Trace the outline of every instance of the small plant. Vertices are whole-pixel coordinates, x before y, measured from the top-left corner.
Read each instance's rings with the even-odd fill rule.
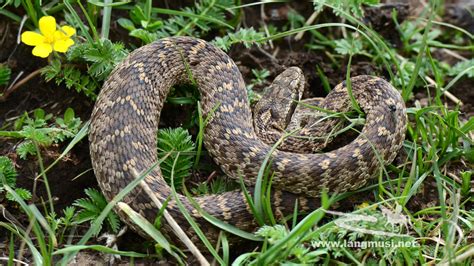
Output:
[[[89,198],[82,198],[75,201],[73,205],[79,208],[78,212],[74,219],[76,223],[80,224],[86,222],[90,222],[91,224],[97,219],[108,203],[104,196],[98,191],[92,188],[88,188],[90,189],[85,189],[85,193]],[[108,225],[110,230],[115,233],[118,233],[120,222],[118,216],[113,212],[109,212],[106,219]],[[97,234],[102,230],[102,224],[99,230],[96,231]]]
[[[61,217],[57,217],[57,214],[54,212],[49,213],[45,218],[46,218],[51,229],[55,232],[56,232],[56,236],[58,239],[58,243],[63,243],[65,235],[67,229],[73,227],[75,224],[74,220],[76,215],[76,211],[75,207],[69,206],[70,207],[66,207],[63,211],[63,216]]]
[[[288,13],[288,23],[287,27],[290,29],[293,29],[298,28],[304,26],[305,22],[305,18],[303,16],[293,9],[290,9]]]
[[[74,137],[79,130],[82,124],[80,118],[76,118],[73,109],[69,108],[65,111],[63,118],[56,118],[56,122],[51,124],[52,114],[46,114],[43,109],[36,109],[33,113],[33,118],[30,118],[28,114],[26,113],[14,123],[16,131],[0,131],[0,136],[23,138],[24,140],[17,148],[17,152],[22,159],[26,159],[27,155],[37,155],[39,147],[42,146],[47,147],[54,143],[58,143],[64,141],[65,139]]]
[[[265,82],[266,82],[268,77],[270,76],[270,72],[266,69],[256,70],[258,69],[252,69],[252,72],[255,78],[253,80],[252,78],[251,85],[253,86],[257,85],[261,85]]]
[[[349,39],[351,40],[343,39],[339,39],[341,40],[336,40],[334,41],[336,45],[335,51],[338,53],[342,55],[349,55],[362,54],[363,52],[363,46],[362,42],[358,39]]]
[[[163,21],[156,16],[152,11],[152,1],[148,0],[143,4],[140,3],[134,6],[129,13],[131,19],[122,18],[118,19],[119,25],[129,31],[129,35],[137,38],[141,40],[145,43],[150,43],[158,38],[158,33],[154,32],[163,26]]]
[[[216,37],[212,43],[224,51],[228,51],[233,44],[241,43],[248,48],[255,44],[260,44],[262,39],[264,38],[264,34],[262,32],[258,32],[252,28],[240,28],[238,31],[229,33],[222,37]]]
[[[320,11],[325,7],[323,6],[329,5],[333,7],[333,12],[339,16],[340,14],[339,10],[344,10],[342,11],[348,12],[354,16],[354,17],[359,18],[363,17],[364,13],[363,6],[366,5],[374,5],[379,3],[379,0],[335,0],[337,1],[329,0],[319,0],[314,2],[315,10]]]
[[[474,59],[470,59],[470,60],[461,61],[457,63],[449,70],[448,75],[453,76],[455,76],[459,74],[464,71],[468,71],[465,75],[469,78],[474,78]]]
[[[216,194],[224,193],[222,192],[230,191],[239,187],[237,183],[227,180],[223,178],[218,178],[210,182],[205,182],[199,183],[197,187],[191,189],[194,195]]]
[[[124,59],[128,52],[121,43],[113,43],[109,40],[105,39],[100,40],[92,43],[83,43],[73,46],[67,54],[67,60],[72,63],[64,64],[58,59],[53,60],[50,65],[43,68],[42,73],[46,81],[55,80],[56,84],[64,83],[67,89],[74,89],[78,92],[81,92],[92,99],[97,98],[97,92],[102,84],[116,65]],[[84,66],[88,69],[86,73],[77,66]]]
[[[306,232],[300,232],[300,237],[291,238],[289,237],[300,225],[291,230],[280,224],[273,226],[263,226],[255,234],[266,239],[261,252],[254,252],[241,255],[236,261],[240,262],[236,265],[247,265],[247,263],[260,263],[266,258],[272,257],[272,262],[282,264],[309,264],[322,263],[331,257],[333,262],[346,263],[362,263],[369,257],[370,261],[375,260],[390,264],[401,259],[415,261],[418,257],[421,249],[415,238],[407,234],[402,233],[405,229],[404,225],[397,225],[391,226],[391,221],[383,211],[368,208],[352,214],[351,213],[321,227],[316,227]],[[403,243],[406,247],[394,247]],[[338,260],[350,257],[350,261]],[[401,213],[399,217],[405,217]]]
[[[28,200],[32,197],[31,192],[26,189],[22,188],[17,188],[16,185],[17,177],[17,173],[14,166],[12,161],[8,157],[4,156],[0,156],[0,194],[5,193],[4,186],[3,187],[4,181],[9,186],[24,200]],[[11,201],[15,201],[14,197],[10,193],[6,193],[6,198]]]
[[[8,66],[0,64],[0,86],[3,86],[8,84],[10,79],[11,74],[11,70]],[[0,95],[1,97],[1,93]]]
[[[114,43],[107,39],[101,39],[92,44],[88,43],[83,43],[76,46],[68,52],[68,60],[71,62],[86,63],[88,64],[87,73],[92,77],[96,78],[100,81],[104,81],[115,67],[119,63],[128,55],[128,52],[121,43]]]
[[[130,19],[123,19],[119,20],[119,24],[124,28],[130,31],[130,35],[140,39],[145,43],[149,43],[160,38],[172,36],[183,36],[181,35],[200,37],[204,35],[212,29],[230,27],[226,22],[226,13],[234,14],[234,1],[230,0],[205,0],[196,2],[193,7],[187,7],[179,11],[172,11],[152,8],[152,0],[147,0],[143,5],[139,4],[133,7],[130,13]],[[159,12],[170,14],[174,14],[168,20],[160,20],[154,16]]]
[[[173,129],[160,129],[158,133],[158,150],[161,156],[170,155],[161,163],[160,167],[163,175],[169,184],[173,175],[174,178],[174,184],[177,189],[181,187],[185,177],[190,176],[190,171],[193,165],[194,159],[195,143],[191,140],[191,136],[188,131],[182,128],[177,128]]]
[[[255,92],[253,89],[256,86],[260,86],[264,84],[267,80],[267,79],[270,75],[270,72],[266,69],[256,70],[258,69],[252,69],[252,72],[255,78],[252,79],[250,84],[247,85],[247,91],[250,104],[251,103],[257,102],[261,97],[261,95]]]

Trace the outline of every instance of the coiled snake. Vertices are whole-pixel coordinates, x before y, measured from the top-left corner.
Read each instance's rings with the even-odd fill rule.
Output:
[[[92,163],[99,184],[108,201],[135,178],[132,169],[141,172],[150,168],[157,159],[156,142],[160,112],[170,89],[174,84],[190,82],[190,77],[197,83],[201,96],[203,116],[211,118],[205,128],[204,144],[210,154],[226,175],[238,179],[242,176],[247,184],[253,184],[264,159],[273,146],[258,138],[253,123],[245,85],[241,74],[232,59],[219,49],[202,40],[188,37],[175,37],[160,40],[135,50],[110,75],[98,97],[92,116],[89,138]],[[366,115],[366,122],[359,136],[347,145],[329,152],[311,154],[283,151],[273,151],[269,167],[274,173],[272,181],[272,207],[285,214],[293,212],[296,199],[300,210],[309,210],[317,207],[314,197],[319,196],[322,188],[342,192],[359,188],[380,171],[382,165],[392,162],[403,141],[406,128],[406,109],[398,91],[382,79],[369,76],[359,76],[351,79],[352,94]],[[219,219],[248,231],[255,229],[256,225],[242,191],[233,191],[217,195],[210,195],[193,198],[203,210]],[[320,103],[320,107],[337,112],[346,112],[352,107],[347,87],[342,82]],[[157,217],[158,209],[144,192],[137,188],[123,200],[151,221]],[[171,191],[157,166],[145,179],[159,200],[163,202],[171,195]],[[258,131],[272,131],[269,143],[281,136],[280,129],[269,121],[269,117],[278,116],[274,109],[262,107],[255,125]],[[181,202],[201,227],[208,238],[216,240],[219,232],[217,228],[209,224],[193,206],[186,197],[179,195]],[[188,223],[179,210],[175,200],[171,198],[166,209],[191,237],[195,237]],[[281,84],[286,81],[298,89],[303,88],[299,84],[302,74],[297,68],[293,68],[280,78]],[[302,124],[301,134],[306,136],[309,131]],[[120,214],[124,222],[131,223],[124,214]],[[165,224],[163,230],[169,235],[169,228]],[[273,100],[274,106],[278,105],[278,101]],[[288,116],[282,119],[288,123]]]

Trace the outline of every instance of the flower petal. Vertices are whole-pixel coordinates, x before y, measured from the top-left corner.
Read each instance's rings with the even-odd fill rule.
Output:
[[[48,55],[52,52],[52,48],[50,44],[42,43],[44,44],[40,44],[35,47],[32,52],[33,55],[44,58],[48,57]]]
[[[53,47],[55,51],[65,53],[68,49],[68,48],[74,44],[74,42],[72,39],[68,38],[66,39],[55,41],[54,46],[55,47]]]
[[[39,28],[42,34],[47,38],[49,37],[47,36],[52,36],[56,30],[56,21],[54,17],[50,16],[43,16],[39,21]]]
[[[55,41],[67,39],[68,38],[62,31],[58,30],[57,29],[54,33],[54,39]]]
[[[31,31],[27,31],[21,34],[21,41],[27,45],[34,46],[41,44],[45,42],[45,37],[40,34],[36,32]]]
[[[62,26],[60,30],[56,30],[54,33],[54,40],[56,41],[61,40],[65,40],[72,36],[76,33],[76,30],[73,28],[69,26]]]
[[[61,30],[67,35],[65,36],[70,37],[76,34],[76,30],[72,27],[67,25],[63,26],[62,25]]]

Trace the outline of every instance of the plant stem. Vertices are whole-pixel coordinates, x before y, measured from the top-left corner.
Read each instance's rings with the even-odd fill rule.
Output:
[[[104,39],[108,39],[109,35],[110,27],[110,23],[112,7],[111,5],[107,5],[113,2],[112,0],[104,0],[104,4],[105,4],[103,11],[102,27],[101,36]]]
[[[50,212],[54,212],[54,207],[52,195],[49,184],[46,174],[40,149],[38,144],[34,139],[33,141],[35,147],[38,159],[38,161],[41,173],[40,174],[43,178],[47,194],[50,207]]]
[[[5,101],[10,94],[17,89],[30,80],[40,74],[43,69],[43,67],[32,72],[24,78],[10,88],[6,90],[3,94],[0,94],[0,102],[1,102]]]

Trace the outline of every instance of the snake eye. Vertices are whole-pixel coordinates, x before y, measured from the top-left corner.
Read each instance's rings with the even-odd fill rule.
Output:
[[[389,108],[391,112],[395,112],[397,109],[395,105],[389,105]]]

